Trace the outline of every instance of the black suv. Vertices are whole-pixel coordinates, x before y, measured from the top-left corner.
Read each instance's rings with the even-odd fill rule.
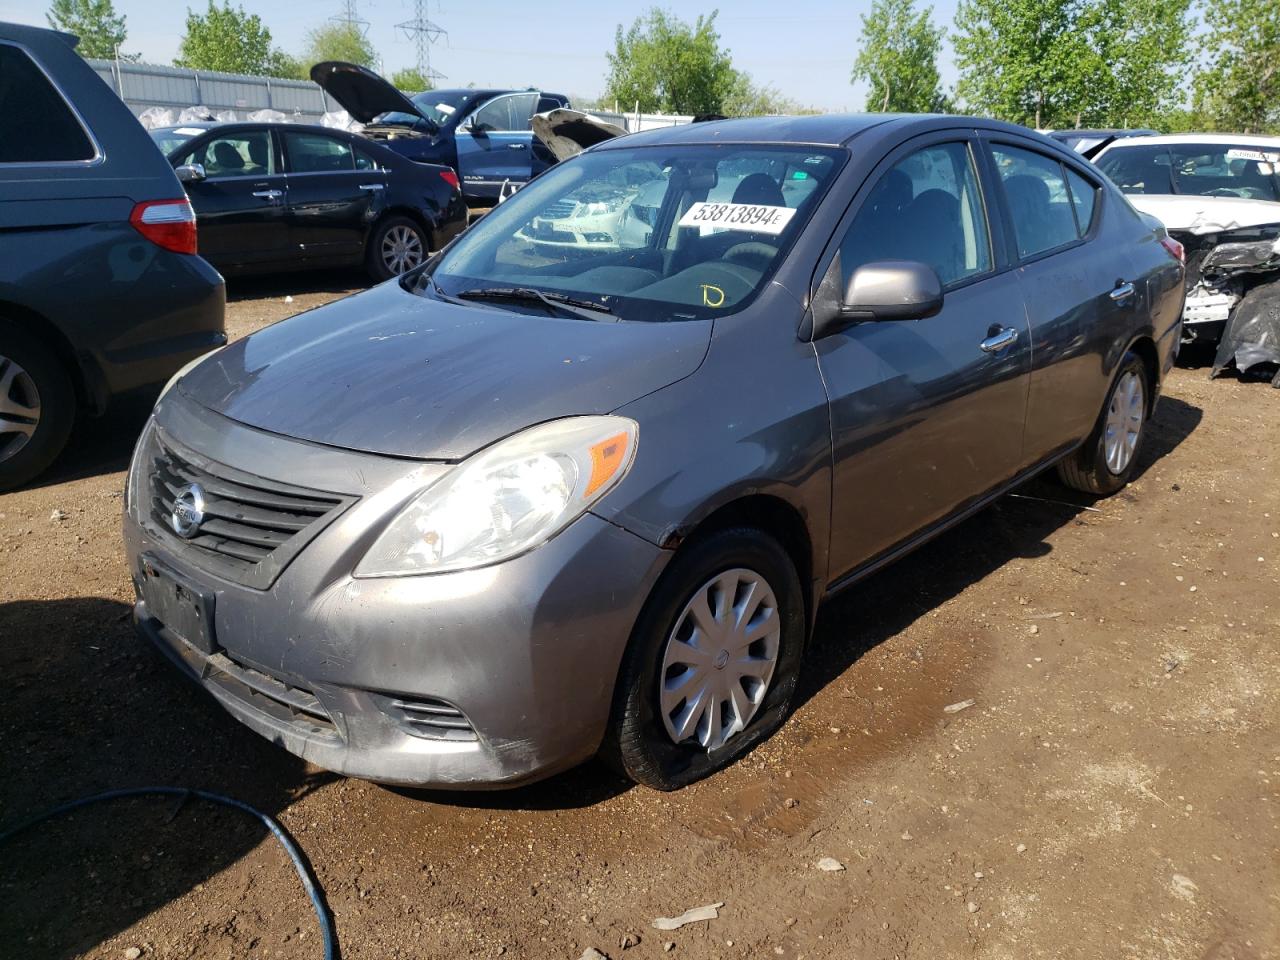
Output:
[[[15,487],[42,472],[65,446],[77,414],[101,414],[114,396],[157,387],[186,363],[224,343],[224,279],[196,253],[196,217],[173,170],[129,109],[75,52],[76,37],[48,30],[0,22],[0,371],[0,489]]]

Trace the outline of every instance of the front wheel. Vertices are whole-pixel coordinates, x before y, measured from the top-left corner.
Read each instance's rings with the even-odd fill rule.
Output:
[[[605,754],[630,779],[660,790],[675,790],[727,766],[775,731],[787,715],[796,686],[807,629],[801,585],[793,562],[775,539],[755,529],[737,527],[684,546],[664,574],[643,609],[624,657]]]
[[[1057,465],[1059,478],[1067,487],[1098,496],[1111,495],[1127,485],[1135,469],[1149,408],[1150,387],[1146,366],[1137,354],[1127,353],[1118,370],[1097,423],[1083,445]]]
[[[381,282],[402,274],[422,264],[428,256],[428,236],[421,226],[409,218],[402,216],[391,216],[378,223],[370,236],[366,257],[366,267],[375,281]]]

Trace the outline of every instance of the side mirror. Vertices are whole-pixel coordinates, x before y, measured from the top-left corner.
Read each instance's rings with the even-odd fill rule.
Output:
[[[943,305],[943,295],[941,283],[934,269],[922,262],[887,260],[864,264],[854,271],[845,290],[839,316],[848,321],[866,320],[889,321],[923,319],[939,314]]]
[[[185,183],[197,182],[205,180],[207,176],[204,166],[198,163],[190,163],[178,166],[175,171],[180,182]]]

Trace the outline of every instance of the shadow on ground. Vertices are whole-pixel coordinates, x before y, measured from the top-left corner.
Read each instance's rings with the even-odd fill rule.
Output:
[[[3,738],[4,774],[0,779],[0,833],[32,815],[72,799],[114,789],[157,785],[193,787],[230,795],[272,816],[334,777],[309,771],[302,762],[237,724],[133,635],[128,606],[111,599],[78,598],[52,601],[20,601],[0,605],[0,734]],[[119,800],[85,808],[16,836],[0,852],[0,955],[30,958],[67,958],[83,954],[236,862],[268,836],[264,826],[245,815],[192,799],[179,808],[173,799]]]

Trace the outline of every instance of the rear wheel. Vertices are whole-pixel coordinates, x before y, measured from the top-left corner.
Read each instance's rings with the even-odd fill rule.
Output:
[[[1058,464],[1058,476],[1064,484],[1074,489],[1100,496],[1110,495],[1122,489],[1129,481],[1134,471],[1147,417],[1150,388],[1146,366],[1136,354],[1128,353],[1120,365],[1095,428],[1079,449]]]
[[[33,478],[46,469],[64,448],[74,420],[75,394],[69,377],[55,356],[44,345],[19,330],[0,323],[0,490],[11,489]]]
[[[420,225],[408,217],[400,216],[390,216],[378,223],[370,237],[366,254],[366,265],[369,272],[376,281],[381,282],[404,273],[422,264],[429,254],[429,242],[427,234]]]
[[[787,716],[798,678],[806,630],[802,589],[793,563],[775,539],[749,527],[722,531],[683,548],[655,587],[637,623],[622,666],[605,754],[629,778],[659,790],[675,790],[727,766],[775,731]]]

